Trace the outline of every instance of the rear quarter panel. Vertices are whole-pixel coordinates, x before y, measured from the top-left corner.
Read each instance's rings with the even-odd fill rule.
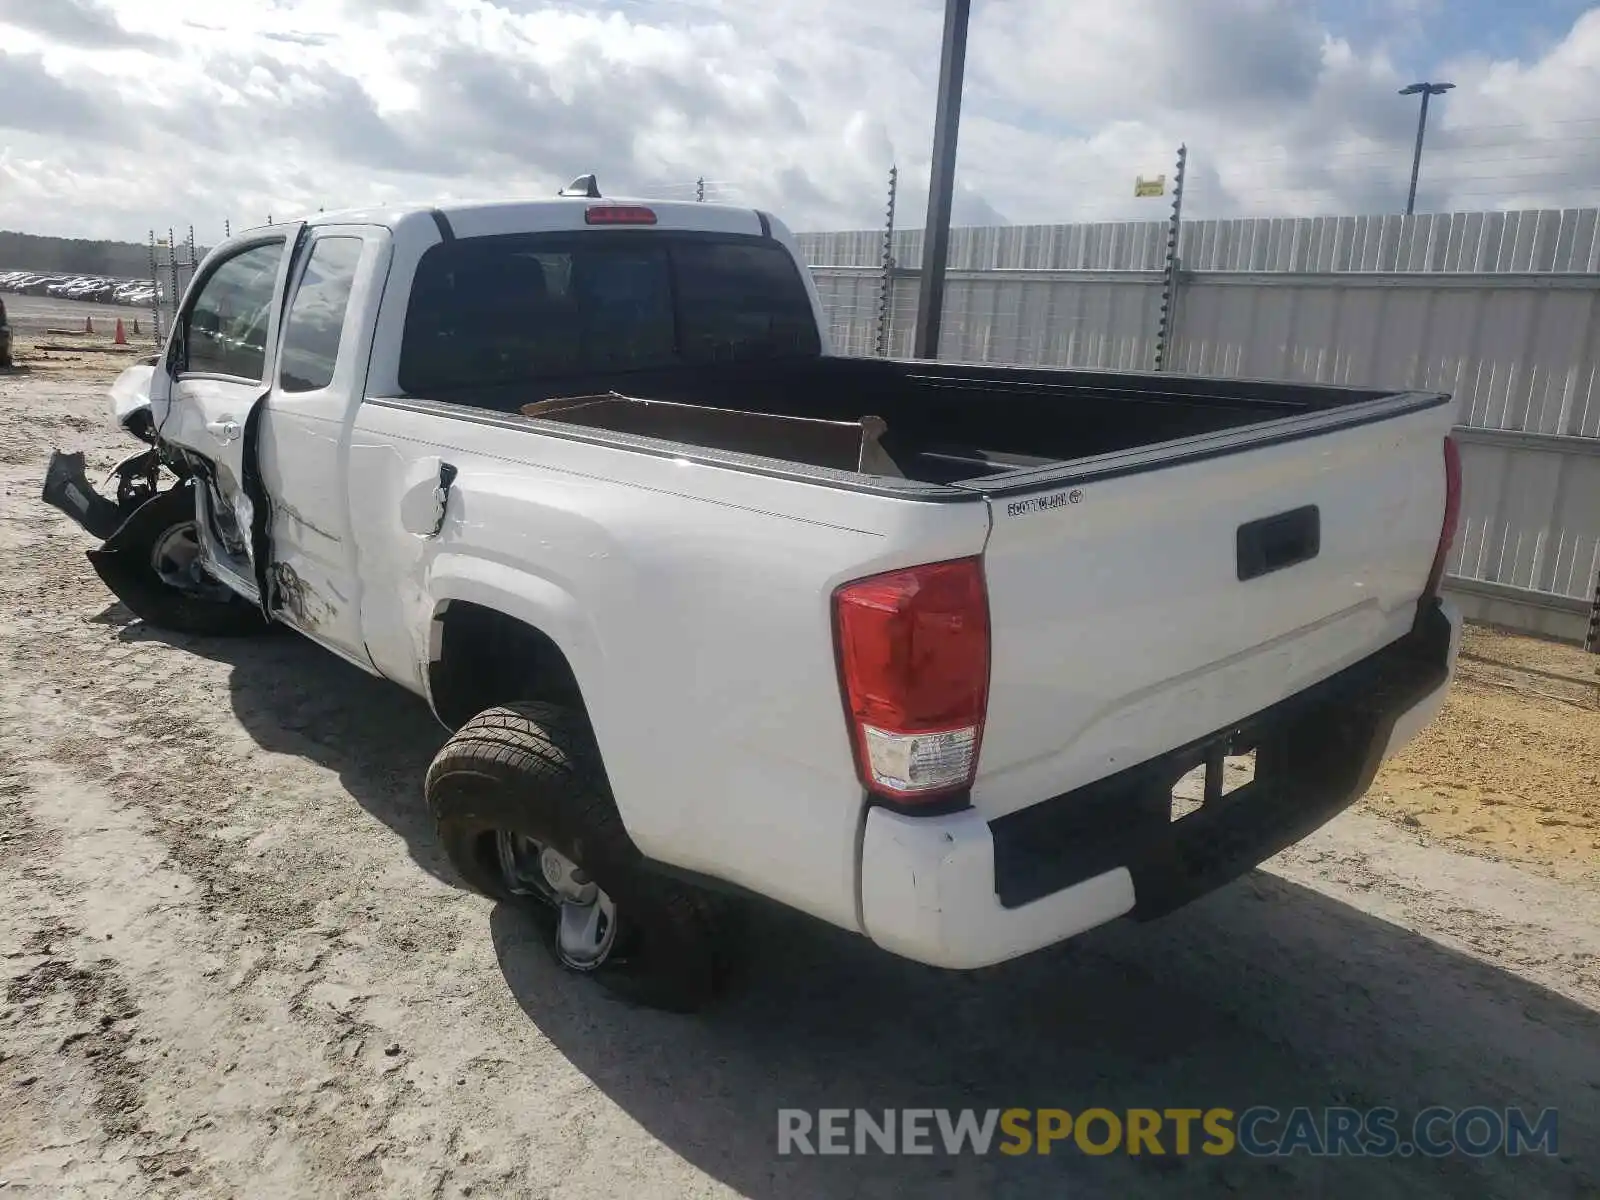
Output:
[[[880,570],[981,552],[989,525],[983,502],[918,502],[769,477],[543,434],[537,424],[462,410],[461,419],[420,412],[400,401],[367,401],[358,419],[351,447],[352,522],[360,545],[385,549],[362,560],[375,577],[363,580],[368,649],[382,672],[425,692],[431,619],[439,606],[457,598],[492,605],[541,629],[562,647],[575,671],[622,817],[640,849],[651,858],[732,881],[847,928],[857,928],[856,874],[862,800],[846,729],[834,657],[830,605],[835,586]],[[402,495],[432,482],[441,457],[458,468],[446,522],[437,539],[417,538],[399,525]]]

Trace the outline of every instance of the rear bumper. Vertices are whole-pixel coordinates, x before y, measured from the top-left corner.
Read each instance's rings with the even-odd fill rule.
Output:
[[[946,968],[975,968],[1007,960],[1065,939],[1126,914],[1144,920],[1163,915],[1231,880],[1325,823],[1365,793],[1381,763],[1430,723],[1444,702],[1459,647],[1461,619],[1454,607],[1442,602],[1426,608],[1408,636],[1316,686],[1207,739],[1088,786],[990,822],[971,809],[943,817],[909,817],[874,807],[865,824],[861,869],[862,915],[866,932],[877,945],[905,957]],[[1256,750],[1256,781],[1207,803],[1179,821],[1170,820],[1171,789],[1179,777],[1223,750]]]

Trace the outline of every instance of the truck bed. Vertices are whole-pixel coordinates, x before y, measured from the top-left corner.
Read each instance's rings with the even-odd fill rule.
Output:
[[[626,397],[750,413],[849,423],[876,416],[887,424],[880,443],[904,479],[931,484],[965,483],[1378,400],[1392,393],[1362,389],[1167,375],[988,366],[863,358],[810,357],[752,364],[736,364],[561,378],[531,389],[524,386],[431,398],[511,413],[548,399],[613,392]],[[794,461],[808,462],[805,437],[793,441]],[[695,444],[693,429],[680,440]]]
[[[826,358],[562,381],[545,395],[601,394],[847,423],[877,416],[887,425],[879,440],[916,496],[942,491],[988,502],[991,526],[982,551],[993,639],[988,716],[972,803],[991,820],[1155,758],[1175,746],[1226,734],[1230,724],[1320,682],[1402,637],[1410,628],[1438,545],[1447,494],[1443,441],[1451,426],[1448,396],[1167,375],[995,367],[890,360]],[[710,445],[804,462],[813,440],[799,433],[786,445],[768,422],[751,421],[750,446]],[[542,398],[521,387],[502,399],[478,396],[467,402],[512,410]],[[643,405],[635,434],[661,438],[670,415]],[[611,433],[626,432],[626,404],[604,404]],[[727,424],[688,417],[682,427],[725,434]]]

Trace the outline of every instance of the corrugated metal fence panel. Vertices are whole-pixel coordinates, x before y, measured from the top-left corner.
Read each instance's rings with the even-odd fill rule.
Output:
[[[1474,580],[1586,604],[1592,599],[1600,551],[1600,278],[1566,279],[1561,287],[1532,287],[1517,279],[1474,276],[1433,285],[1426,277],[1344,276],[1227,276],[1202,274],[1181,290],[1174,353],[1175,369],[1190,373],[1445,391],[1458,397],[1458,423],[1485,433],[1463,433],[1463,525],[1450,573]],[[1475,595],[1473,615],[1537,632],[1580,639],[1587,618],[1573,611]]]
[[[1159,222],[1107,222],[1073,226],[1020,226],[952,230],[948,270],[1030,270],[1141,271],[1162,269],[1167,226]],[[920,247],[908,239],[901,265],[910,268],[920,266]]]
[[[1018,226],[952,229],[947,261],[947,270],[1161,270],[1167,226],[1162,222],[1107,222],[1072,226]],[[815,267],[876,267],[882,264],[882,232],[850,231],[796,234],[803,258]],[[893,243],[893,256],[898,267],[911,270],[920,267],[922,230],[897,230]]]
[[[881,261],[883,233],[874,231],[845,231],[839,232],[803,233],[795,234],[801,256],[812,266],[866,267],[879,265]]]
[[[1432,214],[1410,217],[1396,215],[1191,221],[1184,226],[1180,250],[1185,268],[1201,271],[1385,272],[1587,272],[1600,269],[1600,209],[1536,210],[1532,211]]]
[[[1069,277],[968,273],[951,275],[946,284],[947,307],[941,333],[942,354],[946,359],[1031,365],[1066,365],[1123,370],[1149,370],[1153,364],[1160,295],[1159,278],[1130,273],[1127,279],[1076,280]],[[881,274],[876,271],[823,267],[813,271],[836,354],[873,354],[876,346]],[[893,284],[889,354],[904,357],[912,353],[918,293],[917,278],[898,275]]]
[[[1175,369],[1191,373],[1450,391],[1459,398],[1460,421],[1469,426],[1600,437],[1600,286],[1548,288],[1476,278],[1472,285],[1418,286],[1428,281],[1379,276],[1300,278],[1198,276],[1187,281],[1180,292],[1171,360]],[[1145,273],[1077,279],[1050,274],[953,272],[947,283],[942,352],[948,358],[1029,364],[1146,369],[1153,361],[1160,292],[1159,278]],[[817,268],[814,273],[839,353],[870,353],[875,347],[881,282],[877,270]],[[909,353],[918,285],[914,276],[896,278],[890,343],[895,353]]]
[[[1079,280],[1061,276],[973,275],[954,275],[947,283],[947,314],[941,330],[941,355],[956,360],[1054,366],[1063,365],[1120,370],[1149,370],[1153,365],[1160,294],[1160,279],[1140,277]],[[909,295],[907,326],[914,326],[917,280],[912,278],[898,281]]]
[[[1559,273],[1600,271],[1600,209],[1579,209],[1333,217],[1218,219],[1185,222],[1180,248],[1184,268],[1196,271]],[[1145,270],[1161,268],[1167,223],[1158,221],[952,229],[948,269],[1012,269]],[[798,234],[803,255],[814,266],[877,266],[881,261],[882,233],[871,230]],[[896,233],[894,253],[899,266],[915,269],[920,263],[922,230],[908,229]]]
[[[830,341],[835,355],[870,355],[875,353],[881,273],[864,269],[848,270],[819,268],[813,270],[813,277],[827,318]]]
[[[1587,602],[1593,597],[1594,583],[1600,568],[1600,452],[1600,444],[1585,453],[1529,444],[1477,442],[1464,433],[1461,447],[1464,483],[1461,528],[1449,572],[1468,578]]]
[[[1510,588],[1489,592],[1490,586],[1446,576],[1444,592],[1458,607],[1467,621],[1578,644],[1584,644],[1589,620],[1588,612],[1554,608],[1532,593],[1520,593]]]
[[[1581,640],[1600,567],[1600,210],[1190,222],[1185,226],[1172,365],[1191,373],[1451,391],[1458,399],[1465,479],[1462,530],[1450,568],[1456,594],[1472,617]],[[1158,321],[1163,222],[953,230],[941,352],[948,359],[1137,370],[1151,367]],[[881,234],[809,234],[802,237],[841,353],[872,353],[877,335]],[[913,272],[894,279],[890,354],[910,355],[919,281]],[[921,230],[906,230],[894,237],[896,266],[913,269],[920,256]]]
[[[1485,277],[1434,282],[1427,276],[1253,276],[1198,275],[1180,291],[1172,362],[1177,370],[1196,373],[1448,391],[1458,397],[1461,424],[1549,434],[1600,436],[1600,277],[1561,280],[1563,287],[1540,286],[1540,280]]]

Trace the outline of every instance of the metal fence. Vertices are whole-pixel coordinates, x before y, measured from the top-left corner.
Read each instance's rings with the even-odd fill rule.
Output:
[[[194,227],[189,225],[186,238],[173,228],[163,231],[151,231],[148,245],[150,278],[156,283],[156,294],[150,305],[150,315],[158,338],[164,337],[170,329],[185,293],[203,256],[203,251],[196,246]]]
[[[1472,618],[1575,641],[1585,640],[1600,584],[1600,209],[1397,217],[1230,220],[1185,222],[1178,245],[1178,284],[1166,361],[1179,372],[1450,391],[1458,397],[1464,476],[1463,526],[1450,566],[1450,588]],[[940,356],[954,360],[1146,370],[1155,364],[1167,230],[1164,222],[956,230],[952,235]],[[910,354],[918,285],[921,232],[895,233],[890,268],[884,269],[882,231],[801,235],[839,352],[870,355],[881,342],[892,356]]]

